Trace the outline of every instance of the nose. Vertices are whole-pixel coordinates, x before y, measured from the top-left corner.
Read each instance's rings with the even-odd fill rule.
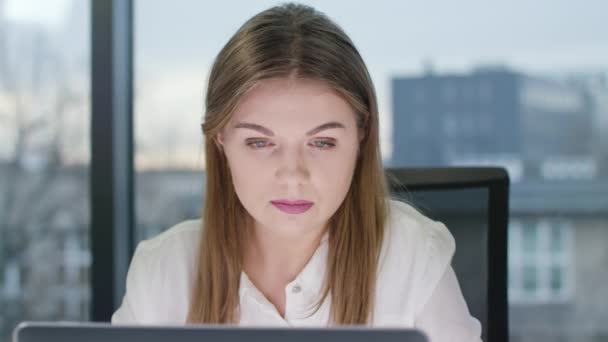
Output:
[[[310,176],[306,158],[306,151],[302,148],[298,146],[281,148],[279,151],[278,165],[276,169],[276,179],[283,185],[290,187],[295,187],[307,181]]]

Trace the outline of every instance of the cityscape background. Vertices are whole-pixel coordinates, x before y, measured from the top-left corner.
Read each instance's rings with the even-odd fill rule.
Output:
[[[500,4],[471,0],[454,3],[431,1],[392,2],[386,1],[345,3],[338,1],[306,1],[336,20],[353,39],[367,63],[379,96],[383,160],[388,167],[464,165],[500,165],[508,170],[512,181],[509,235],[509,311],[511,341],[608,341],[608,297],[602,285],[608,281],[606,243],[608,239],[608,37],[602,13],[608,13],[608,2],[516,1]],[[20,320],[88,320],[90,301],[89,173],[90,85],[90,2],[77,0],[0,0],[0,340],[7,341],[13,328]],[[215,55],[239,25],[255,13],[278,3],[274,1],[208,3],[190,0],[173,1],[135,1],[135,137],[137,240],[152,237],[180,221],[199,216],[204,191],[205,167],[200,129],[206,77]]]

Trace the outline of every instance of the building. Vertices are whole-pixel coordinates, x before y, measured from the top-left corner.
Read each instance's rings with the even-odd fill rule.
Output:
[[[509,313],[511,341],[600,341],[608,339],[608,311],[603,287],[597,285],[608,282],[608,274],[604,265],[608,264],[608,250],[604,247],[608,237],[606,226],[608,219],[608,180],[598,181],[557,181],[527,182],[512,186],[510,200],[511,205],[509,237]]]
[[[506,69],[479,69],[469,74],[435,75],[431,73],[418,77],[397,78],[393,80],[393,155],[390,166],[419,166],[496,164],[506,166],[514,182],[524,178],[554,179],[573,178],[591,179],[597,175],[597,164],[593,156],[593,135],[592,104],[589,96],[578,88],[571,85],[529,76]]]

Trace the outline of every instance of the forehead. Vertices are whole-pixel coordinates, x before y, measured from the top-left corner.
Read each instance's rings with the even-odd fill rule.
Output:
[[[309,79],[287,78],[261,80],[248,93],[244,95],[236,109],[231,120],[231,125],[240,122],[249,122],[263,125],[269,128],[280,127],[287,125],[294,126],[299,126],[303,129],[310,129],[312,125],[318,125],[330,121],[340,121],[346,126],[354,125],[356,121],[354,111],[348,102],[336,91],[323,82]]]

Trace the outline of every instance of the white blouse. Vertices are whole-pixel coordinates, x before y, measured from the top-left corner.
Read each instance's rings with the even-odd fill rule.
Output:
[[[432,342],[457,341],[461,342],[480,341],[481,326],[478,320],[471,316],[450,263],[455,250],[454,239],[445,226],[424,216],[406,203],[391,200],[386,237],[382,247],[376,285],[376,301],[374,307],[372,326],[417,328],[425,332]],[[126,292],[122,304],[112,317],[112,324],[185,325],[188,311],[201,226],[201,220],[184,221],[153,238],[139,243],[131,262],[126,281]],[[310,316],[320,292],[326,267],[328,247],[326,234],[308,263],[297,277],[286,286],[285,316],[281,316],[276,309],[252,283],[245,274],[241,272],[239,312],[240,316],[239,326],[292,326],[297,327],[328,326],[330,309],[331,295],[327,297],[317,312]]]

